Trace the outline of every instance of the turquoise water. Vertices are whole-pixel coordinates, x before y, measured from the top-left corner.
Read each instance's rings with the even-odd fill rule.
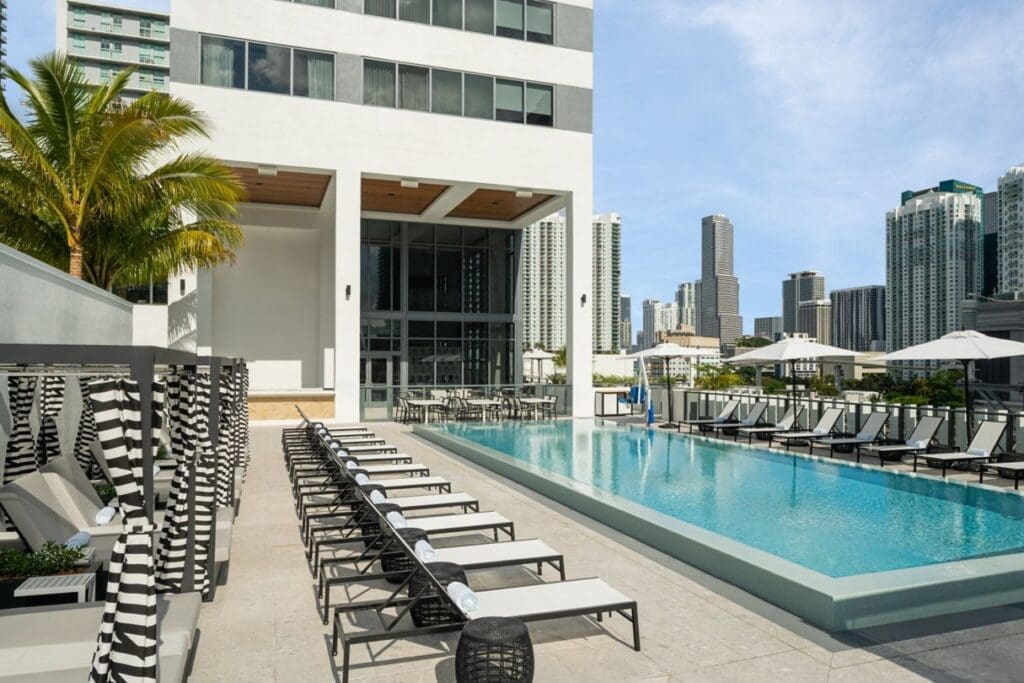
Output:
[[[835,464],[661,432],[580,421],[559,421],[546,423],[450,424],[440,427],[452,435],[486,446],[526,463],[581,482],[832,577],[842,577],[1024,551],[1024,497],[933,480]]]

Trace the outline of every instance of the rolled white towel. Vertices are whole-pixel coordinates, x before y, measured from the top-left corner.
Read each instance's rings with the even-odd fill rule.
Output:
[[[928,442],[924,440],[914,440],[916,441],[909,442],[908,445],[913,448],[924,449],[928,447]]]
[[[970,448],[966,450],[966,454],[976,456],[989,457],[989,452],[984,449],[978,448]]]
[[[110,523],[117,514],[117,509],[108,506],[103,508],[96,513],[95,518],[96,525],[104,526]]]
[[[362,473],[358,473],[355,477],[355,482],[361,486],[370,483],[370,479],[366,474]]]
[[[393,511],[386,514],[386,518],[393,528],[397,529],[406,528],[408,524],[405,518],[398,512]]]
[[[153,474],[154,478],[158,476],[160,474],[161,470],[161,469],[158,465],[154,465],[153,472]]]
[[[872,435],[866,432],[861,432],[856,435],[856,439],[864,441],[868,441],[872,440]]]
[[[349,469],[357,469],[359,465],[355,462],[350,460],[346,462],[346,467]]]
[[[377,504],[381,504],[386,502],[386,498],[380,491],[375,489],[370,494],[369,498],[372,503]]]
[[[783,430],[787,428],[787,424],[786,426],[785,424],[780,422],[775,424],[775,428],[779,430]]]
[[[479,598],[467,585],[461,582],[453,582],[447,586],[447,592],[449,596],[458,607],[465,613],[473,612],[479,608]]]
[[[414,547],[414,551],[419,559],[423,562],[430,562],[434,561],[436,554],[435,550],[430,543],[424,540],[419,540]]]
[[[91,541],[91,534],[86,531],[79,531],[67,540],[64,545],[70,548],[80,549],[89,545]]]
[[[338,452],[342,450],[342,447],[340,443],[336,442],[331,442],[330,446],[333,451]]]

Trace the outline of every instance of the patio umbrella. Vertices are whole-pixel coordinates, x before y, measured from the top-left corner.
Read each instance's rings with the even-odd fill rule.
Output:
[[[534,348],[527,351],[523,354],[523,359],[536,363],[534,377],[540,376],[543,366],[543,361],[548,360],[552,360],[556,357],[554,353],[551,353],[539,348]]]
[[[956,361],[962,363],[965,373],[964,383],[965,401],[967,412],[967,435],[970,440],[973,403],[970,391],[970,367],[974,360],[997,359],[1024,355],[1024,343],[992,337],[973,330],[963,330],[949,333],[938,339],[910,347],[878,357],[872,362],[928,360],[939,361]]]
[[[668,398],[668,404],[667,421],[661,427],[673,427],[672,416],[673,403],[669,367],[669,361],[674,358],[692,358],[704,355],[699,349],[684,347],[675,343],[665,342],[648,349],[626,356],[643,360],[647,358],[660,358],[663,362]]]
[[[791,337],[763,347],[757,348],[726,360],[729,364],[752,366],[783,363],[790,363],[790,377],[795,380],[795,365],[798,360],[815,360],[827,357],[856,358],[856,353],[848,350],[818,343],[802,337]],[[796,385],[793,381],[792,398],[795,404],[796,398]]]

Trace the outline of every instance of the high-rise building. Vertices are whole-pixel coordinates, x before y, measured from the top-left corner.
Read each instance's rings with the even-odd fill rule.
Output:
[[[702,261],[700,326],[700,335],[710,337],[718,337],[724,345],[732,344],[742,333],[742,319],[739,313],[739,283],[734,274],[733,243],[733,225],[724,214],[714,214],[702,218]]]
[[[831,301],[827,299],[801,301],[798,312],[798,333],[803,334],[816,339],[819,343],[827,345],[831,344],[831,333],[832,319]]]
[[[679,323],[683,325],[687,325],[696,329],[697,325],[698,311],[698,306],[696,298],[696,283],[692,282],[686,282],[680,284],[677,289],[676,296],[676,300],[679,310]]]
[[[0,89],[4,88],[4,78],[2,72],[2,68],[6,65],[7,49],[6,51],[7,9],[7,0],[0,0]]]
[[[525,228],[523,232],[523,311],[524,341],[526,345],[536,345],[552,350],[565,346],[566,312],[565,266],[567,234],[565,216],[552,215]],[[602,352],[611,352],[619,350],[621,306],[620,298],[621,280],[621,220],[618,214],[610,213],[593,217],[593,289],[589,296],[593,301],[593,349]]]
[[[698,279],[693,283],[694,287],[694,305],[695,309],[694,318],[694,326],[696,334],[701,335],[702,333],[702,313],[701,315],[702,308],[703,288],[702,281]]]
[[[566,225],[564,217],[556,214],[528,226],[523,230],[522,249],[521,253],[523,286],[522,295],[523,325],[523,341],[528,346],[536,346],[553,351],[566,345],[566,271],[565,267],[566,249]]]
[[[643,318],[644,324],[641,344],[642,348],[650,348],[658,344],[658,332],[675,330],[679,323],[679,308],[676,302],[663,303],[655,299],[643,300]]]
[[[885,351],[885,286],[876,285],[834,290],[830,293],[832,326],[831,339],[832,345],[852,351],[862,352]]]
[[[135,67],[136,71],[131,77],[125,92],[126,97],[137,97],[149,91],[169,92],[171,39],[169,14],[124,8],[74,0],[58,0],[57,23],[58,47],[75,62],[88,82],[96,84],[108,84],[114,76],[127,67]]]
[[[620,349],[629,351],[633,344],[632,318],[631,301],[631,296],[627,294],[620,294]]]
[[[1024,292],[1024,165],[1012,168],[998,180],[998,258],[997,292],[1001,293]]]
[[[592,416],[593,286],[593,2],[498,2],[498,12],[479,11],[481,3],[417,0],[397,2],[321,1],[239,3],[173,0],[168,27],[165,16],[58,0],[57,48],[74,54],[91,80],[102,81],[102,67],[134,63],[155,80],[130,84],[138,92],[156,88],[157,74],[169,74],[169,92],[194,104],[211,121],[211,138],[192,141],[181,152],[203,152],[228,162],[248,194],[239,215],[245,239],[232,266],[183,275],[168,304],[188,320],[181,342],[204,353],[249,357],[253,389],[277,393],[328,389],[333,395],[333,418],[346,423],[386,416],[396,391],[417,387],[498,385],[521,381],[523,228],[554,214],[565,215],[562,312],[572,415]]]
[[[991,297],[997,293],[999,284],[999,224],[1000,220],[999,211],[999,191],[985,193],[983,197],[982,223],[983,243],[983,273],[982,296]]]
[[[621,217],[615,213],[596,215],[593,220],[593,310],[594,314],[593,349],[599,352],[614,352],[620,349],[621,299]]]
[[[783,333],[783,324],[781,316],[773,317],[760,317],[754,319],[754,336],[759,337],[773,341],[779,340]]]
[[[825,278],[818,271],[808,270],[789,274],[788,278],[782,282],[782,305],[783,331],[787,334],[792,334],[800,331],[798,323],[799,304],[804,301],[817,301],[825,298]]]
[[[892,351],[932,340],[961,327],[961,302],[969,295],[980,291],[983,278],[981,220],[983,191],[980,187],[949,179],[936,187],[916,192],[903,192],[900,206],[886,213],[886,351]]]

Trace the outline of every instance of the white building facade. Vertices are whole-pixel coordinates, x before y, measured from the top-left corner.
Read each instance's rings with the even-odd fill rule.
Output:
[[[593,313],[594,319],[593,335],[594,351],[600,353],[616,352],[620,349],[621,327],[621,264],[622,258],[621,235],[621,217],[614,212],[595,216],[593,220]]]
[[[248,199],[239,217],[246,238],[234,264],[184,277],[170,289],[172,316],[201,351],[249,358],[253,389],[271,392],[331,391],[335,420],[354,421],[390,402],[396,390],[520,382],[522,228],[555,212],[566,214],[565,325],[572,415],[592,415],[592,41],[593,13],[591,0],[498,2],[349,0],[308,3],[277,0],[172,0],[170,16],[170,93],[193,102],[213,122],[212,138],[195,146],[231,165],[247,187]],[[58,4],[58,44],[67,39],[69,6]]]
[[[891,351],[926,342],[961,328],[961,302],[971,294],[980,292],[983,278],[981,228],[982,192],[978,187],[957,181],[944,181],[939,187],[917,192],[904,192],[901,206],[886,213],[886,350]]]
[[[698,325],[699,311],[699,306],[696,293],[696,283],[692,282],[684,282],[678,286],[676,294],[676,301],[679,312],[679,324],[697,329]]]
[[[1012,168],[998,180],[998,279],[997,293],[1024,292],[1024,165]]]
[[[650,299],[642,301],[643,321],[642,338],[640,346],[644,349],[651,348],[657,344],[657,336],[659,331],[668,331],[675,330],[679,324],[679,308],[677,302],[661,302],[657,300]]]

